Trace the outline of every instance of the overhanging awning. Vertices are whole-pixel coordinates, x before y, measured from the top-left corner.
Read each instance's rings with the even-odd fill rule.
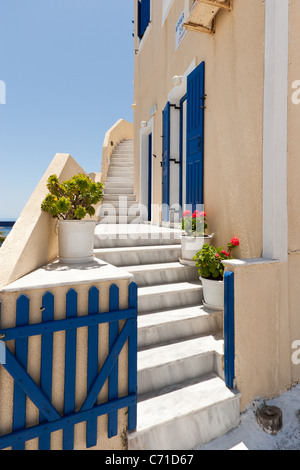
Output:
[[[210,34],[214,34],[214,29],[213,25],[215,17],[222,8],[222,10],[231,11],[231,0],[196,0],[193,5],[191,9],[190,14],[187,20],[184,24],[184,28],[188,30],[202,32]]]

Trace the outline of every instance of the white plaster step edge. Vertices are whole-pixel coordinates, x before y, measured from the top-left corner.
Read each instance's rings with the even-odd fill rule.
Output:
[[[130,265],[122,268],[134,275],[134,281],[140,287],[162,284],[179,282],[190,281],[197,281],[199,277],[197,268],[193,267],[185,266],[175,261],[176,262],[159,263],[138,265],[134,266]]]
[[[122,187],[118,186],[110,187],[105,185],[104,192],[103,194],[106,195],[110,194],[119,195],[125,195],[129,194],[132,195],[134,194],[133,185],[130,186],[132,187]]]
[[[105,190],[108,188],[131,188],[133,191],[133,182],[130,181],[124,181],[124,177],[123,180],[111,181],[106,181],[105,186]],[[125,179],[127,180],[127,178]]]
[[[104,194],[104,197],[102,202],[108,202],[113,201],[113,200],[118,202],[124,204],[124,202],[129,201],[133,203],[131,204],[137,203],[135,193],[131,194],[124,194],[120,193],[118,194],[110,194],[108,195]]]
[[[144,350],[138,352],[138,395],[143,394],[162,389],[170,385],[206,375],[213,372],[218,373],[222,368],[222,362],[224,342],[221,336],[217,337],[210,335],[172,343],[155,347]]]
[[[223,311],[210,310],[201,305],[194,306],[186,306],[179,308],[164,310],[153,311],[138,316],[138,347],[143,348],[162,344],[172,340],[182,340],[196,335],[215,334],[223,329]]]
[[[125,266],[132,266],[140,264],[162,263],[173,262],[177,261],[181,251],[181,245],[151,245],[149,246],[119,247],[112,249],[95,249],[94,253],[96,257],[113,265],[118,267]]]
[[[103,217],[101,214],[99,219],[98,224],[127,224],[139,224],[143,223],[144,218],[136,215],[103,215]]]
[[[141,287],[139,288],[138,303],[138,311],[141,313],[160,309],[166,309],[176,307],[191,305],[195,305],[197,303],[201,304],[203,298],[201,281],[190,281],[188,282],[179,282],[153,286]]]
[[[128,450],[190,450],[222,435],[240,424],[240,406],[239,402],[240,396],[239,392],[229,390],[222,379],[211,373],[209,376],[196,380],[187,381],[176,387],[169,387],[160,394],[138,402],[137,409],[137,427],[136,431],[128,433]]]

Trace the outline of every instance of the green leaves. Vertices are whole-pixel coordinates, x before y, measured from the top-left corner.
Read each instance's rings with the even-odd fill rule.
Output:
[[[94,182],[86,175],[83,174],[73,175],[72,179],[60,183],[56,175],[52,175],[48,178],[47,185],[49,192],[45,198],[41,205],[42,210],[51,214],[52,217],[67,220],[82,220],[87,214],[91,216],[95,214],[95,210],[93,206],[99,202],[103,197],[103,184]]]
[[[224,276],[224,266],[222,262],[224,260],[233,259],[229,252],[225,251],[222,247],[217,248],[206,243],[201,250],[193,257],[194,261],[196,261],[196,266],[201,277],[211,279],[222,280]]]

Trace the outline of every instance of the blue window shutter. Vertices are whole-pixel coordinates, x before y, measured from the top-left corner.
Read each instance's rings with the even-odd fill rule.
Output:
[[[140,39],[142,38],[145,32],[150,21],[150,1],[152,0],[138,0],[138,35]]]
[[[197,204],[203,204],[204,194],[203,187],[204,181],[203,177],[204,171],[203,165],[204,165],[204,104],[205,90],[205,64],[203,61],[187,78],[187,152],[186,175],[186,204],[191,205],[195,211]]]
[[[163,186],[162,191],[163,214],[163,221],[169,221],[169,212],[168,208],[170,200],[170,103],[168,102],[163,112],[163,146],[162,169],[162,182]]]

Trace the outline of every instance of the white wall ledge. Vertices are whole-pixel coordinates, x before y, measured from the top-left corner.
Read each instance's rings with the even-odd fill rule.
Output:
[[[30,290],[41,289],[46,289],[55,287],[70,286],[108,281],[127,280],[133,279],[133,274],[109,264],[99,259],[95,258],[93,262],[82,264],[63,264],[58,261],[52,262],[28,274],[3,288],[0,293],[22,292]]]
[[[282,261],[278,260],[263,258],[251,258],[247,259],[240,259],[226,260],[222,261],[222,262],[228,270],[230,267],[234,268],[252,266],[256,265],[267,264],[282,263]]]

